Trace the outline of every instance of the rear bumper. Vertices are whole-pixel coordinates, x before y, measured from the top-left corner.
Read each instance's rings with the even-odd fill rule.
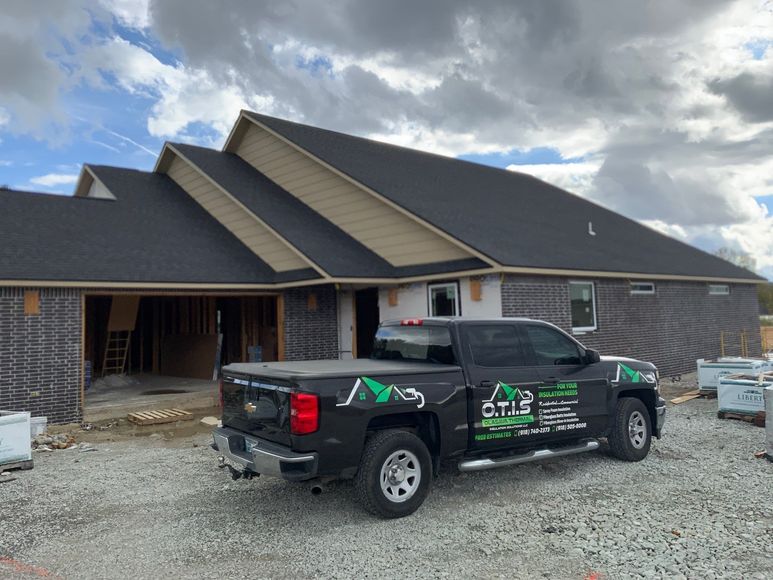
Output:
[[[658,400],[658,405],[656,408],[656,423],[655,436],[659,439],[661,436],[663,427],[665,422],[666,412],[666,407],[665,402],[662,398]]]
[[[244,469],[254,473],[277,477],[292,481],[302,481],[316,477],[318,466],[318,454],[313,452],[305,453],[297,453],[282,445],[247,435],[242,432],[222,426],[213,431],[214,442],[213,447],[223,456]]]

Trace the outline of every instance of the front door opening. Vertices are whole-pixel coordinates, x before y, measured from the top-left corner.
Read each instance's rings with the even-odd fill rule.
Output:
[[[378,303],[379,299],[379,295],[378,288],[373,287],[356,291],[355,297],[356,323],[356,332],[357,358],[369,358],[373,348],[374,337],[380,321],[379,307]]]

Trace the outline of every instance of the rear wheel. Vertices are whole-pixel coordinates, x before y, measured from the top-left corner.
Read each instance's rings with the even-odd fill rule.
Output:
[[[645,404],[640,399],[627,397],[618,400],[615,415],[615,421],[608,439],[611,453],[617,458],[627,461],[640,461],[648,455],[651,443],[651,424],[650,415]]]
[[[432,475],[432,466],[430,453],[422,440],[408,432],[396,430],[388,430],[375,433],[367,440],[355,482],[355,488],[359,500],[368,511],[385,518],[397,518],[411,514],[422,504],[429,492]]]

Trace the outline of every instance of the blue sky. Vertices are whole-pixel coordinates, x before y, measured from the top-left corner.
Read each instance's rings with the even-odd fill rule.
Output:
[[[773,8],[738,0],[702,8],[676,4],[653,16],[646,3],[614,6],[602,13],[581,2],[541,14],[542,6],[522,13],[516,4],[503,8],[522,23],[497,31],[503,12],[486,5],[467,10],[451,4],[443,15],[418,9],[408,24],[392,11],[368,5],[355,12],[341,0],[331,0],[330,11],[289,0],[280,4],[216,4],[199,0],[72,0],[46,3],[45,11],[32,3],[12,2],[0,17],[0,56],[0,79],[0,186],[69,195],[83,163],[115,165],[150,170],[166,139],[220,148],[241,107],[499,167],[523,170],[710,252],[724,246],[753,255],[762,273],[773,279],[773,90]],[[547,39],[537,51],[534,38]]]

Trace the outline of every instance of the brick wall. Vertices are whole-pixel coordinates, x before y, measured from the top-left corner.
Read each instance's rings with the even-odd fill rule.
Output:
[[[298,288],[286,290],[284,294],[285,344],[285,360],[339,359],[337,311],[337,295],[334,285],[320,285],[310,287]],[[309,297],[312,293],[316,298],[316,310],[309,309]]]
[[[24,290],[15,288],[0,288],[0,409],[30,411],[33,416],[47,416],[49,424],[81,421],[80,381],[81,345],[81,304],[80,291],[73,289],[40,289],[40,315],[24,315]]]
[[[594,279],[598,330],[575,336],[586,346],[597,349],[603,354],[625,356],[651,361],[666,375],[695,371],[695,359],[717,357],[720,353],[720,331],[728,333],[728,354],[739,355],[740,330],[747,330],[750,356],[760,356],[761,350],[756,285],[732,284],[730,296],[708,296],[707,284],[697,282],[655,281],[656,295],[631,295],[628,280]],[[525,316],[546,320],[571,332],[568,279],[507,276],[502,288],[503,316]]]

